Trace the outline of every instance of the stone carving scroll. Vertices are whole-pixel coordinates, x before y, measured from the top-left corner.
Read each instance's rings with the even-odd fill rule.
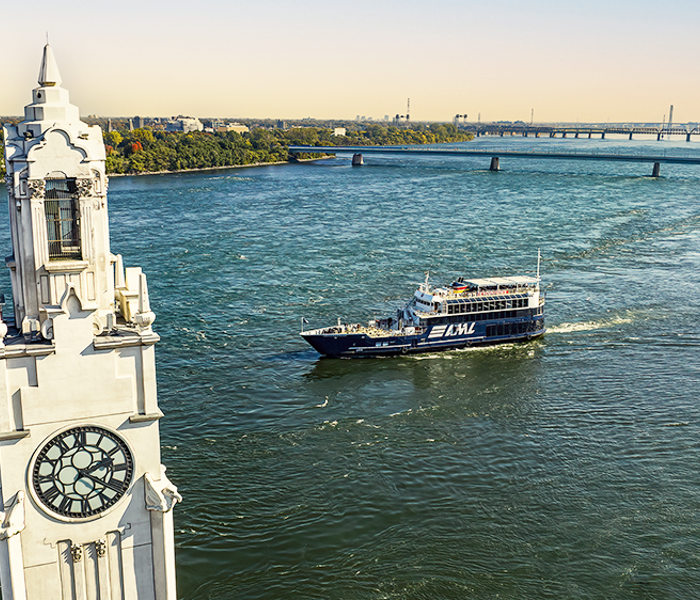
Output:
[[[77,191],[80,197],[86,198],[95,196],[95,189],[94,180],[91,178],[78,178],[76,182]]]
[[[25,527],[24,502],[24,491],[18,491],[13,500],[4,512],[0,512],[0,540],[8,539],[22,531]]]
[[[145,494],[146,508],[152,511],[167,512],[173,508],[175,504],[182,501],[182,497],[178,492],[176,486],[171,483],[165,474],[166,468],[161,464],[161,472],[159,481],[155,481],[149,473],[144,474],[145,484]]]
[[[45,180],[41,179],[28,179],[27,183],[31,199],[43,199],[45,196]]]

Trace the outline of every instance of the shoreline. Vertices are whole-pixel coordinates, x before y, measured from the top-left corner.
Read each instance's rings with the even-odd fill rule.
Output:
[[[335,157],[331,155],[318,158],[300,159],[293,161],[279,161],[263,163],[254,163],[243,165],[235,165],[208,167],[191,169],[171,170],[149,172],[127,173],[120,173],[106,174],[108,178],[127,176],[157,175],[162,174],[172,174],[196,172],[217,171],[230,169],[249,168],[290,164],[322,160]]]

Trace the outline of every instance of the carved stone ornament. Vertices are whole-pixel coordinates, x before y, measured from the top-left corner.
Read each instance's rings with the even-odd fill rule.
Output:
[[[93,179],[89,178],[78,178],[76,182],[77,191],[79,196],[83,198],[91,197],[95,197],[95,187]]]
[[[43,199],[45,196],[45,180],[41,179],[28,179],[27,183],[29,189],[31,199]]]
[[[19,491],[13,500],[4,512],[0,512],[0,540],[5,540],[21,532],[25,527],[24,502],[24,491]]]
[[[145,491],[146,509],[153,511],[166,512],[172,509],[176,503],[181,502],[182,498],[177,489],[168,479],[165,474],[166,467],[161,465],[160,481],[155,481],[149,473],[144,474],[145,484]]]
[[[70,550],[73,562],[76,563],[81,561],[83,557],[83,549],[82,545],[78,544],[74,544],[71,542]]]
[[[136,324],[142,331],[146,332],[150,331],[150,329],[156,318],[156,314],[151,311],[144,312],[139,312],[134,315],[133,319]]]

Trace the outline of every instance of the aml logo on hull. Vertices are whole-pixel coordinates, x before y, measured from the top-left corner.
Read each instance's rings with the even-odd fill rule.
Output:
[[[451,324],[448,326],[437,326],[432,329],[429,335],[429,339],[441,337],[447,337],[473,334],[475,330],[475,322],[469,323]]]

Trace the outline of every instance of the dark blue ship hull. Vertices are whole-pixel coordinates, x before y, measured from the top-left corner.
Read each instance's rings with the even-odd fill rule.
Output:
[[[395,335],[376,336],[363,332],[348,332],[339,327],[300,333],[308,343],[321,354],[331,357],[370,357],[400,355],[451,350],[468,347],[528,341],[545,333],[543,316],[539,315],[534,318],[505,319],[496,321],[469,322],[445,325],[437,325],[419,328],[410,334],[402,334],[398,330]]]

